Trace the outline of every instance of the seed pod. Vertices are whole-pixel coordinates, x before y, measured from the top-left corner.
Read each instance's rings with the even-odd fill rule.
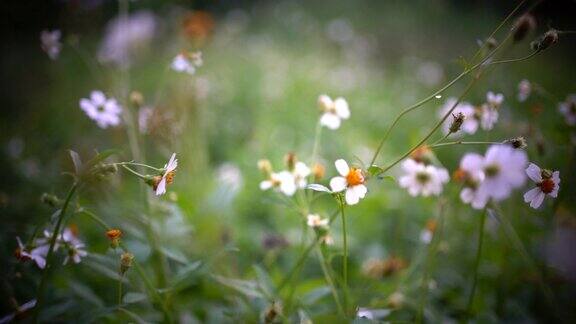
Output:
[[[120,271],[121,275],[124,275],[132,265],[134,259],[134,255],[128,252],[126,252],[122,254],[120,258]]]
[[[291,152],[290,152],[285,155],[285,162],[288,170],[294,170],[297,160],[295,153]]]
[[[551,29],[548,31],[538,39],[532,42],[531,44],[531,48],[536,51],[542,51],[546,49],[552,45],[558,42],[559,36],[557,31],[553,29]]]
[[[518,149],[523,149],[527,147],[527,143],[524,137],[515,137],[517,138],[512,138],[504,141],[504,143],[510,144],[513,148]]]

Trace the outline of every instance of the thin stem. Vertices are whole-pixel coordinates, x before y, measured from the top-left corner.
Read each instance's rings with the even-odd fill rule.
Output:
[[[330,274],[329,266],[326,258],[320,248],[317,251],[321,266],[325,279],[329,285],[331,289],[332,294],[337,307],[340,314],[344,317],[346,316],[341,304],[339,298],[336,287],[331,275]]]
[[[525,56],[520,58],[508,59],[501,60],[495,61],[490,62],[488,65],[494,65],[510,63],[521,62],[529,59],[540,53],[540,50],[537,50]]]
[[[45,268],[44,268],[37,295],[37,302],[35,307],[34,318],[34,322],[39,323],[39,317],[43,303],[45,291],[48,280],[49,274],[53,260],[54,249],[56,244],[57,239],[59,235],[64,217],[67,209],[72,198],[79,185],[79,182],[74,182],[71,187],[67,195],[61,210],[58,216],[56,224],[50,242],[49,249],[47,253],[46,260],[46,264]]]
[[[428,148],[435,148],[448,146],[457,145],[504,145],[508,143],[499,142],[483,141],[454,141],[452,142],[448,142],[429,145]]]
[[[140,178],[144,180],[147,180],[148,178],[146,176],[139,173],[133,170],[125,165],[121,165],[122,167],[131,173]]]
[[[122,282],[123,276],[121,276],[118,281],[118,307],[120,308],[122,305],[122,294],[123,296],[122,289]]]
[[[315,135],[312,153],[311,162],[313,165],[316,161],[317,156],[318,152],[318,149],[320,141],[322,129],[322,126],[319,121],[316,126]]]
[[[153,167],[149,165],[143,163],[129,162],[119,162],[117,163],[113,163],[114,165],[121,166],[137,166],[144,167],[160,172],[164,171],[164,169],[163,168],[159,168]]]
[[[480,263],[483,244],[484,238],[484,232],[487,209],[488,208],[484,208],[481,215],[479,228],[478,241],[475,262],[473,272],[473,280],[465,314],[467,320],[470,317],[476,289],[478,276],[478,271]]]
[[[290,271],[286,277],[281,282],[278,287],[278,293],[280,293],[285,286],[289,283],[292,278],[304,263],[310,253],[314,248],[318,242],[319,241],[315,239],[303,252],[295,265]]]
[[[347,313],[348,310],[348,249],[347,234],[347,230],[345,212],[345,205],[344,201],[342,197],[340,197],[340,206],[342,226],[343,244],[343,279],[344,301],[344,306]]]

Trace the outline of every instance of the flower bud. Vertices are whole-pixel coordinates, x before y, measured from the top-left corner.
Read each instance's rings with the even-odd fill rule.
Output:
[[[318,163],[315,163],[312,168],[312,174],[314,178],[315,182],[318,182],[324,177],[325,173],[325,168],[322,164]]]
[[[536,51],[542,51],[546,49],[552,45],[558,42],[559,37],[557,31],[553,29],[551,29],[548,31],[538,39],[532,42],[531,44],[531,48]]]
[[[136,107],[140,107],[142,106],[144,102],[144,98],[142,94],[138,91],[131,91],[129,99],[130,99],[130,103]]]
[[[269,160],[266,159],[262,159],[258,161],[257,166],[258,164],[258,169],[264,173],[268,178],[272,172],[272,166]]]
[[[118,229],[111,229],[106,232],[106,235],[110,241],[111,241],[110,246],[115,249],[116,248],[119,246],[120,239],[122,235],[122,231]]]
[[[525,139],[523,138],[525,137],[515,137],[517,138],[513,138],[505,140],[504,143],[510,144],[513,148],[518,149],[523,149],[527,147],[527,144]]]
[[[292,152],[289,152],[289,153],[285,155],[285,162],[287,167],[290,171],[294,170],[297,160],[297,159],[296,155]]]
[[[43,193],[40,198],[41,202],[53,208],[58,208],[62,203],[62,202],[57,196],[46,193]]]
[[[532,31],[536,28],[536,21],[534,17],[530,14],[525,14],[516,20],[516,21],[512,28],[513,32],[513,38],[514,42],[518,42],[522,40]]]
[[[120,271],[121,275],[124,275],[132,265],[134,259],[134,255],[128,252],[125,252],[121,255],[120,260]]]
[[[465,116],[460,112],[455,115],[453,113],[453,120],[449,128],[449,133],[455,133],[459,131],[465,119]]]

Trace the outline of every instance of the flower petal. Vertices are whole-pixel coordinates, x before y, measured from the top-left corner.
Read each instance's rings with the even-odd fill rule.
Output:
[[[348,188],[345,193],[345,199],[347,204],[350,205],[354,205],[358,203],[360,199],[360,198],[357,192],[352,188]]]
[[[350,169],[347,163],[344,159],[339,159],[335,161],[335,166],[338,172],[341,176],[346,177],[350,171]]]
[[[541,170],[538,166],[533,163],[529,163],[531,164],[526,168],[526,173],[530,179],[534,181],[536,183],[540,183],[542,180],[541,174]]]
[[[345,178],[343,177],[333,177],[330,181],[330,186],[333,192],[340,192],[347,188],[347,182]]]
[[[166,193],[166,178],[164,177],[163,176],[157,187],[155,192],[157,196],[161,195],[165,193]]]
[[[343,98],[340,97],[335,100],[334,105],[335,110],[337,115],[341,118],[344,119],[348,119],[350,116],[350,112],[349,107],[347,101]]]
[[[332,113],[328,112],[322,115],[320,120],[320,124],[327,127],[328,128],[334,130],[339,128],[341,123],[340,118],[336,115]]]
[[[534,198],[531,202],[530,205],[530,207],[537,209],[542,203],[545,197],[545,195],[541,190]]]
[[[541,191],[542,190],[538,187],[537,187],[527,191],[524,195],[524,201],[527,203],[532,201]]]

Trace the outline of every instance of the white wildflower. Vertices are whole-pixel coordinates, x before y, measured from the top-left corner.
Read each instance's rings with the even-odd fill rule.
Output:
[[[100,91],[92,91],[90,98],[82,98],[79,103],[80,107],[88,116],[90,118],[95,121],[100,128],[106,128],[109,126],[115,126],[119,125],[121,121],[120,116],[122,108],[114,98],[108,98]]]
[[[362,170],[354,167],[350,168],[345,160],[341,159],[335,161],[335,166],[340,176],[334,177],[330,180],[330,186],[333,192],[338,192],[345,191],[345,200],[348,205],[353,205],[358,203],[360,199],[364,198],[367,192],[367,188],[364,184],[365,180]]]
[[[537,209],[541,205],[546,195],[556,198],[558,194],[560,180],[559,171],[551,171],[543,169],[531,162],[526,171],[527,176],[536,183],[536,187],[525,193],[524,198],[525,202],[530,203],[530,207]]]
[[[350,118],[350,113],[349,106],[346,100],[340,97],[333,100],[327,95],[320,95],[318,99],[318,104],[323,114],[320,119],[320,124],[330,129],[334,130],[339,128],[341,124],[341,120]]]
[[[402,164],[402,169],[407,173],[399,179],[399,185],[404,188],[406,188],[411,196],[421,195],[425,197],[432,195],[439,195],[443,190],[443,184],[448,182],[449,178],[447,170],[443,168],[439,168],[432,165],[427,165],[417,162],[412,159],[407,159]]]

